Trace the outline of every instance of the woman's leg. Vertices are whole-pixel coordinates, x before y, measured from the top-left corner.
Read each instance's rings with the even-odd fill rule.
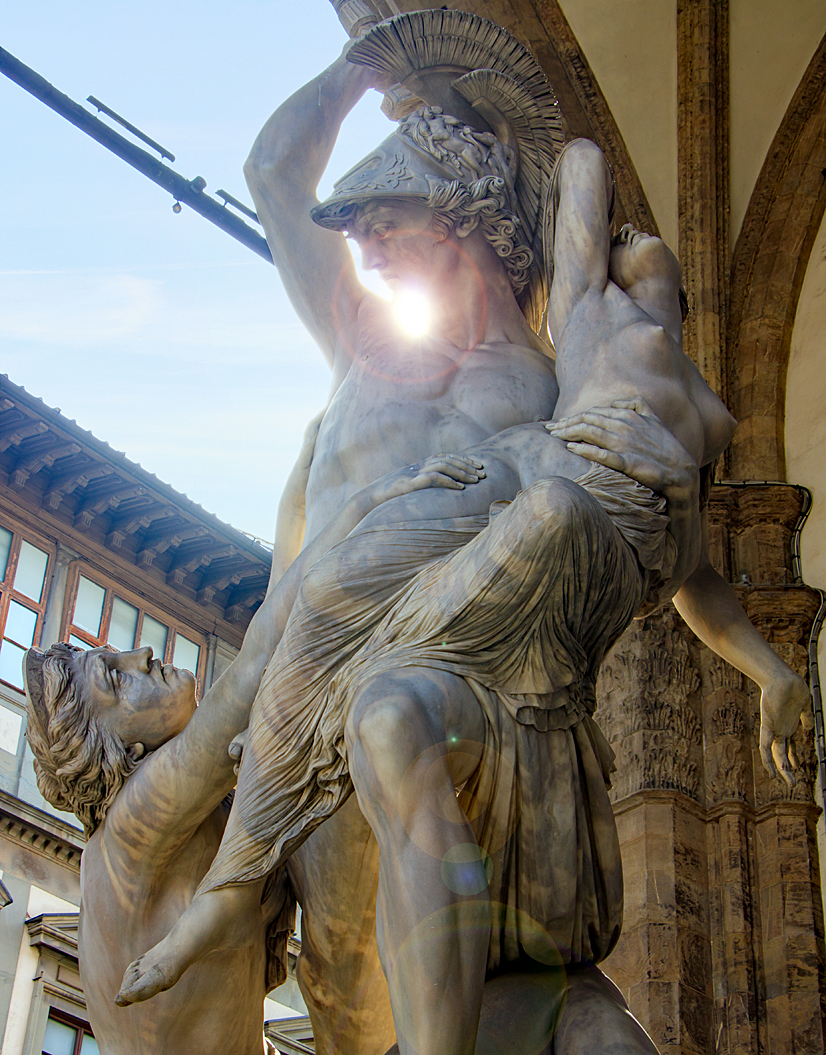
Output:
[[[196,896],[170,932],[165,938],[127,968],[115,1003],[125,1006],[146,1000],[172,987],[190,966],[211,952],[239,949],[260,941],[263,924],[261,905],[264,881],[228,887]]]

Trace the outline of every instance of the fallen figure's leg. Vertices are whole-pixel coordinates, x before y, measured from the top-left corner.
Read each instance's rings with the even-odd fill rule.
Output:
[[[175,985],[188,967],[211,952],[243,948],[260,939],[262,925],[261,900],[265,880],[252,883],[226,887],[197,896],[166,937],[128,967],[115,1001],[121,1007],[149,999]]]

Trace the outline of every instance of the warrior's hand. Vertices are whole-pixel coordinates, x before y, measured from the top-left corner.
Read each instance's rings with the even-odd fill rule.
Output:
[[[698,468],[694,459],[642,398],[630,400],[616,400],[608,407],[597,407],[573,416],[549,422],[544,426],[552,435],[566,442],[568,449],[580,456],[623,473],[672,501],[696,496],[698,491]]]
[[[789,786],[793,787],[796,781],[793,771],[797,766],[797,761],[790,749],[790,741],[800,722],[806,730],[811,730],[814,725],[811,695],[805,681],[789,669],[778,677],[763,685],[761,695],[761,715],[760,752],[764,766],[771,776],[776,777],[779,773]]]
[[[475,483],[486,475],[482,463],[477,460],[460,455],[438,454],[423,461],[388,474],[369,487],[371,501],[376,506],[393,498],[419,490],[433,487],[455,489],[464,489],[465,485]]]
[[[351,39],[346,42],[337,63],[345,60],[351,70],[357,70],[364,80],[365,86],[383,93],[394,87],[395,83],[394,79],[384,72],[354,62],[348,58],[348,54],[352,47],[356,43],[356,39]]]

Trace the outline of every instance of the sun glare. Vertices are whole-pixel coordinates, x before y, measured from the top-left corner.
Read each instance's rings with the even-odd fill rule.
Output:
[[[392,291],[375,270],[365,270],[362,266],[361,254],[352,240],[348,239],[346,243],[353,257],[359,279],[367,289],[384,299],[393,301],[394,314],[400,326],[412,336],[423,336],[428,332],[431,320],[429,304],[425,295],[418,291],[409,289]]]
[[[397,318],[403,329],[413,336],[422,336],[427,333],[430,325],[430,312],[428,300],[423,293],[410,290],[403,290],[398,292],[394,299],[394,310]]]

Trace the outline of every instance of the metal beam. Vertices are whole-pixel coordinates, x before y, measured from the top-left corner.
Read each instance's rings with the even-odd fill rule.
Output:
[[[266,240],[226,207],[204,192],[205,183],[201,177],[188,180],[122,136],[90,112],[59,91],[51,84],[4,49],[0,48],[0,71],[24,89],[172,195],[178,201],[184,203],[272,264],[272,258]]]

